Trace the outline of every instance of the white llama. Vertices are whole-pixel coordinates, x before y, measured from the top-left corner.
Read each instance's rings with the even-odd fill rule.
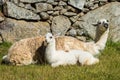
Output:
[[[93,56],[91,53],[85,51],[79,50],[71,50],[67,52],[66,52],[62,50],[56,50],[56,45],[55,47],[56,43],[54,36],[53,37],[51,33],[47,33],[46,36],[47,48],[46,46],[45,55],[46,59],[48,62],[49,63],[50,63],[52,67],[56,67],[61,65],[65,66],[63,65],[73,65],[77,63],[78,62],[82,65],[91,65],[99,62],[99,59],[98,59],[94,57]]]

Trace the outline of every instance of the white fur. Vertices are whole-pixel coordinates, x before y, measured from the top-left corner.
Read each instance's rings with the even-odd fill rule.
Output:
[[[55,45],[56,45],[55,41],[56,43],[54,36],[53,37],[51,33],[47,33],[49,34],[46,34],[46,41],[48,44],[46,48],[46,50],[45,55],[47,60],[51,65],[52,67],[56,67],[60,65],[73,65],[77,63],[77,61],[83,65],[91,65],[99,62],[99,59],[98,59],[94,57],[93,56],[93,55],[87,52],[79,50],[71,50],[68,52],[66,52],[62,50],[56,50]]]

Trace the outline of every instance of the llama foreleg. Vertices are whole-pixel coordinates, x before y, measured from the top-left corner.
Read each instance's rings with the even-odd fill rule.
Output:
[[[53,67],[57,67],[63,64],[60,63],[62,62],[55,62],[57,63],[52,63],[51,66]]]

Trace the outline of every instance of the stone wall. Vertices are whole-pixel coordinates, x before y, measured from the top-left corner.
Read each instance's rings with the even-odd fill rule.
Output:
[[[0,27],[0,31],[2,34],[5,40],[10,41],[14,41],[29,37],[32,37],[40,35],[44,35],[48,32],[52,32],[55,35],[66,35],[75,37],[81,40],[87,41],[85,40],[89,38],[95,39],[95,27],[93,27],[89,32],[88,28],[81,26],[83,25],[78,25],[84,21],[82,18],[92,11],[93,11],[104,5],[110,3],[108,2],[118,1],[116,0],[1,0],[0,2],[3,6],[3,13],[6,17],[1,20]],[[92,23],[97,23],[97,19],[96,19],[92,21],[94,22]],[[89,22],[87,22],[85,21],[87,23]]]

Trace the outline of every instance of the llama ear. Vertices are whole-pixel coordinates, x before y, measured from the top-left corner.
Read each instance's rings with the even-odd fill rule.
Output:
[[[101,24],[100,20],[99,22],[98,20],[97,24]]]
[[[91,24],[96,27],[100,24],[102,23],[100,21],[96,21],[98,22],[96,23]]]
[[[58,33],[53,35],[54,37],[58,37],[61,33]]]
[[[99,25],[95,23],[91,24],[96,27]]]

